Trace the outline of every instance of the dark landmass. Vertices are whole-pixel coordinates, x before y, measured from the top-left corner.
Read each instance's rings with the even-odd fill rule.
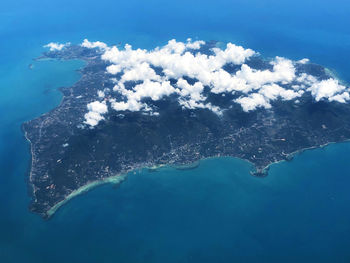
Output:
[[[59,52],[47,52],[40,58],[69,59],[84,59],[88,64],[81,70],[82,78],[72,86],[59,89],[63,94],[62,102],[58,107],[40,117],[23,124],[25,135],[31,144],[32,162],[30,176],[30,182],[33,190],[30,210],[47,217],[48,211],[78,189],[92,182],[125,173],[137,168],[164,165],[177,165],[184,167],[205,158],[220,156],[231,156],[247,160],[255,166],[255,171],[251,173],[256,176],[265,176],[271,163],[291,159],[294,153],[308,148],[317,147],[333,142],[340,142],[350,139],[350,105],[334,102],[330,103],[325,101],[315,102],[311,95],[307,93],[298,98],[299,102],[277,100],[271,102],[272,109],[259,109],[248,113],[243,111],[240,105],[231,101],[240,94],[223,96],[207,93],[209,103],[228,109],[220,117],[208,109],[182,109],[175,98],[167,97],[158,101],[146,101],[158,109],[159,116],[146,115],[139,112],[117,112],[110,109],[104,120],[94,128],[82,127],[87,104],[98,99],[97,91],[104,87],[112,89],[113,84],[105,70],[108,64],[100,58],[100,51],[96,49],[88,49],[77,46],[70,46]],[[330,78],[324,67],[313,64],[297,64],[296,68],[298,72],[305,72],[321,79]],[[249,60],[248,65],[263,69],[272,67],[268,62],[257,56]],[[210,47],[215,43],[209,43],[200,50],[202,53],[210,52]],[[238,67],[226,64],[225,70],[235,72]],[[196,80],[186,79],[192,84]]]

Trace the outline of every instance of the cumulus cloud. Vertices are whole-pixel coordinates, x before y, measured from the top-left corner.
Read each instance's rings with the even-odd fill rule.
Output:
[[[127,111],[125,110],[134,111],[140,111],[142,108],[145,109],[147,108],[147,105],[138,101],[131,99],[126,101],[122,101],[116,102],[115,99],[112,99],[111,102],[111,106],[114,110],[119,111]]]
[[[123,95],[126,99],[125,101],[121,101],[117,102],[114,100],[111,105],[113,109],[123,111],[127,110],[134,111],[139,111],[142,109],[146,111],[150,111],[150,108],[146,104],[141,102],[144,98],[150,98],[155,101],[160,99],[164,96],[168,96],[175,92],[175,88],[171,86],[169,81],[158,82],[150,80],[151,79],[147,79],[142,83],[137,85],[131,90],[127,90],[123,85],[115,86],[114,91],[117,91]]]
[[[85,114],[85,121],[84,123],[89,125],[92,127],[96,126],[101,120],[104,120],[103,114],[105,114],[108,112],[108,108],[105,102],[93,101],[95,102],[92,102],[87,105],[88,113]]]
[[[316,102],[324,98],[331,98],[331,100],[337,100],[337,101],[341,100],[339,96],[335,97],[338,99],[334,99],[335,96],[338,95],[343,92],[346,88],[345,86],[339,84],[338,80],[332,79],[329,79],[314,83],[309,89],[308,89],[315,98]],[[343,99],[345,100],[347,95],[343,95]]]
[[[106,60],[114,64],[115,67],[109,67],[109,73],[113,74],[113,71],[118,73],[125,69],[131,68],[138,64],[140,64],[145,62],[156,67],[159,67],[163,69],[163,73],[169,78],[179,78],[183,76],[187,76],[201,79],[202,82],[208,82],[209,79],[204,76],[208,73],[211,73],[221,68],[228,63],[240,64],[256,53],[254,51],[230,44],[228,44],[225,50],[221,50],[215,47],[215,55],[210,56],[202,54],[193,54],[188,52],[189,46],[193,49],[193,45],[198,46],[202,42],[187,42],[186,44],[175,40],[171,40],[164,47],[149,51],[141,49],[135,49],[134,51],[130,45],[125,45],[124,50],[120,50],[115,46],[109,49],[102,55],[102,59]]]
[[[265,97],[270,100],[276,100],[277,98],[281,98],[284,100],[291,100],[302,95],[303,93],[303,91],[301,90],[297,92],[291,89],[285,89],[276,84],[273,84],[269,85],[264,85],[259,91],[259,93],[263,95]]]
[[[314,76],[306,74],[307,73],[303,73],[299,75],[296,79],[296,81],[300,83],[303,86],[301,87],[310,86],[316,83],[317,81],[317,80]],[[300,87],[299,85],[298,87]]]
[[[296,61],[301,64],[306,64],[310,62],[311,61],[307,58],[306,58]]]
[[[91,48],[107,49],[107,44],[104,43],[99,41],[93,42],[88,41],[90,40],[84,39],[83,43],[81,45],[82,47]]]
[[[113,65],[115,64],[111,65],[106,68],[107,72],[113,75],[117,74],[117,73],[121,72],[122,68],[120,65]]]
[[[195,50],[200,49],[201,46],[205,44],[205,42],[200,40],[198,41],[194,41],[193,43],[191,38],[189,38],[187,39],[186,48]]]
[[[225,50],[222,50],[218,48],[214,48],[213,50],[215,53],[215,60],[223,65],[227,63],[232,63],[238,65],[244,63],[246,59],[254,55],[255,53],[253,50],[249,49],[245,49],[241,46],[237,46],[231,43],[228,43]]]
[[[104,91],[98,90],[98,92],[97,93],[99,98],[104,98],[105,96],[105,95]]]
[[[59,51],[66,47],[70,45],[70,43],[69,42],[65,43],[60,43],[51,42],[51,43],[46,44],[48,45],[44,45],[45,48],[49,48],[50,51]]]
[[[330,101],[336,101],[341,103],[345,103],[350,100],[350,97],[349,92],[344,92],[340,94],[338,94],[333,96],[328,99]]]
[[[238,99],[234,100],[242,106],[243,110],[247,112],[253,110],[254,110],[259,107],[263,107],[267,109],[270,108],[271,108],[271,106],[266,98],[262,95],[258,93],[253,93],[246,97],[242,97]]]
[[[131,81],[148,80],[160,80],[160,76],[156,74],[156,72],[152,69],[148,63],[144,62],[140,64],[138,64],[129,69],[125,70],[120,82],[123,83],[127,81]]]
[[[187,96],[196,101],[201,101],[205,99],[202,94],[204,87],[202,83],[201,82],[197,82],[193,85],[190,85],[185,79],[181,78],[177,81],[178,92],[182,97],[187,97]]]
[[[247,112],[254,110],[260,107],[268,109],[271,108],[271,101],[279,99],[286,100],[292,100],[303,95],[304,91],[300,90],[296,91],[292,89],[286,89],[276,84],[268,84],[262,86],[256,93],[252,93],[247,96],[242,96],[234,101],[241,105],[243,110]]]
[[[81,46],[88,48],[100,48],[103,52],[101,58],[110,64],[106,67],[106,71],[115,85],[112,93],[108,92],[108,100],[112,109],[119,111],[142,111],[146,114],[158,115],[151,106],[146,103],[145,99],[156,101],[168,96],[173,95],[181,106],[188,109],[208,109],[220,115],[225,110],[207,101],[208,93],[223,94],[232,93],[236,98],[231,102],[240,104],[243,110],[248,112],[260,108],[271,109],[271,102],[278,99],[295,101],[306,92],[312,94],[317,102],[322,99],[344,103],[350,99],[348,89],[333,78],[326,80],[320,81],[314,76],[304,73],[298,73],[295,65],[309,63],[308,59],[294,61],[281,57],[276,57],[270,61],[270,69],[255,69],[246,62],[253,56],[259,55],[255,51],[229,43],[222,49],[214,47],[210,55],[197,52],[205,43],[204,41],[193,41],[189,39],[185,42],[180,42],[173,39],[162,47],[158,47],[152,50],[134,49],[131,45],[127,44],[121,49],[115,46],[109,47],[103,42],[91,42],[85,39]],[[89,111],[86,115],[86,123],[92,126],[97,125],[107,111],[107,103],[97,101],[88,105]],[[226,64],[233,64],[239,69],[234,72],[229,72],[224,69]],[[99,90],[98,96],[103,99],[106,95]],[[100,107],[105,110],[101,113],[96,107]],[[126,84],[132,82],[131,86]],[[192,79],[189,84],[188,79]]]
[[[248,65],[244,64],[242,65],[241,70],[236,73],[237,77],[245,81],[249,84],[251,88],[256,89],[266,84],[271,83],[276,83],[280,82],[284,84],[289,83],[294,80],[295,76],[295,69],[291,60],[279,57],[277,57],[270,63],[274,66],[272,71],[268,70],[258,70],[250,68]]]
[[[143,99],[148,97],[155,101],[161,99],[163,96],[167,96],[173,93],[174,93],[175,90],[171,85],[169,81],[157,82],[150,80],[147,79],[142,83],[135,86],[132,92],[128,94],[128,97],[139,101]]]
[[[232,84],[232,76],[221,68],[228,63],[239,64],[244,62],[252,56],[256,54],[253,50],[248,49],[229,43],[224,50],[213,48],[214,55],[207,55],[198,53],[194,54],[188,51],[198,49],[206,42],[188,39],[186,43],[171,40],[163,47],[149,51],[141,49],[134,49],[129,45],[125,45],[124,49],[120,51],[117,47],[107,48],[101,58],[112,63],[106,69],[108,73],[114,75],[121,72],[121,77],[117,82],[114,90],[124,95],[127,100],[114,102],[112,106],[114,109],[125,110],[139,110],[145,108],[141,101],[144,97],[149,97],[154,100],[171,94],[176,93],[181,97],[180,104],[185,107],[190,108],[210,108],[218,113],[218,108],[206,103],[202,103],[205,99],[201,94],[205,85],[214,87],[217,92],[237,89],[242,90],[241,86],[245,82],[237,78],[233,78],[236,82]],[[128,81],[140,81],[144,83],[135,86],[132,90],[125,90],[124,83]],[[199,80],[195,85],[190,85],[182,78],[186,76],[192,78]],[[169,84],[169,79],[178,79],[177,87],[176,89]],[[158,75],[152,67],[162,68],[162,75]]]

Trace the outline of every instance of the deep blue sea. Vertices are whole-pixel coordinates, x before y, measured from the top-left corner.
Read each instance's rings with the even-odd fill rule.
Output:
[[[289,1],[279,0],[183,1],[137,0],[119,1],[106,0],[92,1],[2,0],[0,4],[0,263],[123,262],[164,262],[252,262],[256,263],[305,262],[350,263],[350,143],[335,144],[325,148],[304,152],[291,161],[273,165],[267,178],[257,178],[250,176],[251,165],[241,160],[230,158],[209,159],[201,162],[197,169],[182,171],[166,168],[156,172],[138,171],[117,187],[112,185],[101,186],[72,200],[59,210],[51,220],[46,221],[26,210],[30,200],[27,187],[27,177],[30,159],[29,146],[19,128],[22,122],[36,117],[58,105],[61,98],[58,87],[71,85],[80,78],[77,70],[84,65],[81,61],[60,62],[56,61],[33,62],[32,58],[39,56],[45,44],[52,41],[79,43],[85,38],[113,43],[129,43],[136,47],[149,48],[164,44],[171,38],[182,40],[188,38],[210,40],[229,41],[252,48],[267,57],[279,55],[294,59],[308,58],[336,71],[341,79],[350,82],[350,1],[300,0]],[[30,63],[34,64],[33,70],[27,68]]]

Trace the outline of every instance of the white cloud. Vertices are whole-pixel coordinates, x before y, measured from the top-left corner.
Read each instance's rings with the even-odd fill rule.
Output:
[[[180,42],[177,42],[175,39],[171,39],[166,46],[164,46],[163,50],[167,50],[167,52],[172,53],[178,54],[182,54],[185,50],[186,49],[186,45],[184,43]]]
[[[115,100],[111,100],[111,106],[114,110],[119,111],[124,111],[128,110],[133,111],[139,111],[143,108],[146,108],[147,105],[143,104],[138,101],[131,99],[132,100],[127,100],[125,103],[124,101],[116,102]]]
[[[235,101],[241,105],[244,111],[248,112],[249,111],[254,110],[259,107],[263,107],[267,109],[272,107],[271,106],[267,98],[266,98],[262,95],[258,93],[254,93],[246,97],[242,97],[236,100]]]
[[[66,47],[70,45],[70,42],[64,43],[65,44],[50,42],[52,43],[47,43],[49,44],[43,46],[46,48],[49,48],[50,51],[59,51]]]
[[[125,45],[124,50],[120,50],[116,47],[108,48],[101,58],[114,64],[107,67],[107,72],[111,74],[122,73],[120,79],[116,84],[114,90],[124,95],[131,102],[125,101],[115,102],[113,109],[121,109],[138,110],[144,108],[140,102],[141,98],[148,97],[155,99],[154,93],[160,98],[175,93],[175,89],[166,83],[172,78],[179,80],[177,92],[181,97],[181,103],[184,107],[193,108],[198,107],[216,109],[214,106],[198,102],[205,99],[201,94],[205,85],[211,85],[218,92],[223,92],[227,90],[242,90],[242,83],[244,86],[244,81],[233,77],[228,73],[221,69],[225,64],[230,63],[238,64],[243,62],[256,53],[249,49],[234,45],[229,43],[224,51],[217,48],[213,49],[215,54],[210,56],[198,53],[195,55],[187,51],[190,49],[199,49],[205,42],[188,39],[186,44],[175,40],[170,40],[167,45],[161,48],[157,48],[151,51],[139,49],[133,50],[130,45]],[[127,81],[142,81],[143,83],[136,86],[131,90],[126,90],[123,84]],[[194,85],[190,85],[181,78],[185,76],[200,80]],[[157,75],[151,66],[162,68],[163,76]]]
[[[148,80],[160,80],[160,76],[156,74],[156,72],[152,69],[148,63],[144,62],[136,65],[130,69],[124,71],[124,73],[121,79],[122,84],[123,83],[127,81],[131,81]]]
[[[314,76],[306,74],[307,73],[303,73],[299,75],[296,79],[296,81],[300,82],[302,85],[306,85],[310,86],[316,83],[317,81],[317,80]]]
[[[115,64],[111,65],[106,68],[107,72],[114,75],[120,72],[121,72],[122,69],[120,65],[113,65]]]
[[[185,79],[181,78],[177,81],[178,92],[181,96],[185,97],[188,96],[192,99],[197,101],[201,101],[205,99],[202,95],[202,94],[204,87],[202,83],[201,82],[197,82],[193,85],[190,85]]]
[[[185,76],[196,78],[205,84],[209,83],[210,78],[209,74],[222,68],[225,64],[230,63],[240,64],[256,53],[254,51],[230,44],[228,44],[226,49],[222,50],[215,48],[215,55],[210,56],[202,54],[198,54],[194,55],[186,51],[189,45],[193,49],[192,45],[182,43],[175,40],[171,40],[163,47],[150,51],[139,49],[133,50],[130,45],[125,45],[124,50],[120,50],[116,47],[109,48],[102,56],[102,59],[109,61],[116,66],[112,68],[111,66],[107,68],[109,73],[114,74],[133,67],[138,64],[144,63],[145,62],[156,67],[161,67],[167,78],[179,78]],[[200,40],[199,42],[189,42],[197,46],[203,43]]]
[[[165,96],[169,96],[169,95],[174,93],[175,91],[174,87],[171,86],[169,81],[158,82],[146,79],[143,83],[137,85],[131,90],[125,89],[123,85],[115,86],[114,90],[119,92],[126,97],[126,101],[122,101],[116,102],[114,99],[111,104],[113,109],[123,111],[127,110],[134,111],[139,111],[142,109],[146,111],[150,111],[150,108],[146,104],[141,102],[144,98],[150,98],[155,101],[160,99]]]
[[[311,61],[307,58],[303,58],[305,59],[298,60],[297,63],[304,64],[306,64],[310,62]]]
[[[241,46],[237,46],[231,43],[228,43],[225,50],[222,50],[218,48],[214,48],[213,50],[215,53],[216,61],[217,59],[220,63],[222,60],[222,64],[231,63],[238,65],[239,65],[245,62],[247,58],[248,58],[256,54],[253,50],[249,49],[245,49]]]
[[[252,86],[247,84],[247,79],[243,78],[240,76],[238,71],[236,75],[233,75],[233,76],[226,71],[222,69],[220,69],[210,74],[210,80],[211,92],[218,94],[221,93],[233,92],[238,91],[247,93],[247,92],[251,91],[252,87]],[[246,66],[245,64],[241,67]]]
[[[96,112],[100,114],[104,114],[108,112],[108,109],[105,102],[94,101],[94,102],[88,104],[87,107],[89,111],[91,111]]]
[[[205,42],[200,40],[198,41],[194,41],[193,43],[191,38],[189,38],[187,39],[186,48],[195,50],[200,49],[201,46],[205,44]]]
[[[84,39],[83,43],[81,45],[82,47],[91,48],[96,48],[103,49],[103,50],[107,49],[107,44],[104,43],[99,41],[93,42],[91,42],[86,39]]]
[[[281,98],[284,100],[291,100],[297,97],[300,97],[303,93],[303,91],[301,91],[297,92],[291,89],[285,89],[276,84],[272,84],[270,85],[264,85],[259,91],[259,93],[263,95],[265,97],[270,100],[276,100],[277,98]]]
[[[189,84],[185,79],[181,78],[177,81],[177,88],[176,92],[180,95],[179,104],[185,108],[191,109],[202,108],[202,109],[206,108],[211,110],[217,114],[222,114],[222,112],[219,107],[215,106],[214,106],[210,103],[206,103],[202,102],[205,101],[207,97],[204,97],[202,93],[204,89],[204,87],[202,83],[201,82],[197,82],[192,85]]]
[[[179,104],[184,108],[191,109],[206,108],[218,114],[222,113],[225,109],[221,109],[216,105],[209,104],[204,93],[204,89],[211,93],[226,95],[226,93],[239,94],[239,98],[231,102],[241,104],[243,111],[250,111],[259,108],[271,108],[271,102],[278,99],[287,100],[294,100],[308,92],[318,100],[325,98],[330,101],[345,102],[350,99],[348,89],[340,84],[334,79],[320,81],[314,76],[304,73],[298,73],[295,67],[297,63],[302,64],[309,63],[308,58],[293,62],[287,58],[277,57],[270,61],[271,69],[256,69],[246,64],[247,60],[258,53],[250,49],[228,43],[224,49],[214,47],[212,55],[191,52],[201,48],[205,41],[193,41],[189,39],[185,42],[179,42],[174,39],[168,42],[165,46],[156,48],[152,50],[138,49],[133,49],[131,45],[126,44],[122,50],[115,46],[109,48],[104,42],[91,42],[84,40],[82,46],[89,48],[100,48],[103,52],[101,58],[111,64],[106,67],[106,72],[112,75],[111,80],[115,85],[112,92],[108,92],[110,107],[117,111],[141,111],[151,115],[155,115],[153,109],[143,101],[148,98],[156,101],[171,95],[177,96]],[[103,118],[103,113],[90,109],[85,121],[95,125]],[[240,66],[238,72],[230,73],[224,69],[225,64],[232,64]],[[133,87],[125,86],[128,81],[135,82]],[[193,85],[188,82],[187,78],[194,79]],[[104,98],[106,94],[99,93],[99,98]],[[172,86],[169,82],[173,80],[177,81]],[[102,101],[103,105],[107,108],[106,104]]]
[[[91,126],[92,127],[96,126],[101,120],[104,120],[104,117],[102,115],[108,112],[107,104],[104,102],[95,101],[90,103],[87,106],[87,108],[89,112],[84,115],[85,119],[85,123]]]
[[[97,93],[99,98],[104,98],[105,96],[105,95],[104,91],[98,90],[98,92]]]
[[[259,89],[258,93],[254,93],[247,96],[241,96],[241,98],[234,100],[241,105],[244,111],[248,112],[256,109],[260,107],[268,109],[271,108],[270,102],[279,98],[286,100],[291,100],[301,96],[305,92],[302,90],[296,91],[292,89],[286,89],[276,84],[267,84],[269,85],[264,85]]]
[[[342,85],[339,84],[338,80],[332,79],[329,79],[314,83],[308,90],[312,92],[311,93],[315,98],[316,102],[324,98],[329,98],[333,97],[333,101],[334,100],[334,96],[345,91],[346,87]],[[339,99],[340,101],[340,97],[335,97]]]
[[[349,92],[343,92],[343,93],[335,95],[329,98],[329,101],[336,101],[341,103],[345,103],[350,100],[350,97]]]
[[[281,82],[283,84],[287,84],[293,81],[295,77],[295,69],[291,60],[279,57],[277,57],[270,63],[274,66],[272,71],[268,70],[258,70],[250,68],[248,65],[244,64],[241,66],[241,70],[236,73],[237,77],[245,81],[249,85],[251,89],[258,89],[266,84],[277,83]]]
[[[165,96],[167,96],[175,92],[175,89],[171,86],[169,81],[159,82],[152,81],[147,79],[143,83],[139,84],[134,87],[133,92],[128,95],[129,98],[134,99],[139,101],[143,99],[148,97],[155,101],[160,99]]]
[[[199,102],[193,99],[187,99],[180,98],[179,100],[179,104],[185,108],[190,109],[197,109],[199,108],[204,109],[208,109],[219,115],[223,114],[222,113],[222,110],[218,107],[217,106],[213,106],[211,103],[207,103]]]

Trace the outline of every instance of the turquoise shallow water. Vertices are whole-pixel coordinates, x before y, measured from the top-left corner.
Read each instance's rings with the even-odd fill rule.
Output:
[[[55,3],[39,0],[33,2],[4,0],[1,5],[0,14],[0,199],[0,262],[303,262],[350,262],[350,209],[349,178],[350,143],[345,143],[303,153],[291,161],[272,166],[268,178],[254,178],[249,175],[250,165],[243,161],[227,158],[204,160],[197,169],[182,171],[163,169],[157,172],[138,171],[117,188],[111,185],[102,186],[69,202],[51,220],[46,221],[28,212],[27,207],[30,199],[27,194],[26,177],[30,160],[29,149],[20,129],[22,122],[40,115],[59,104],[62,95],[55,88],[70,85],[80,78],[75,70],[82,66],[82,62],[35,62],[33,70],[28,70],[28,64],[43,51],[42,45],[52,41],[79,42],[85,37],[110,43],[127,42],[139,47],[150,48],[164,43],[171,38],[183,40],[189,37],[234,42],[254,49],[266,56],[280,55],[295,59],[308,57],[313,61],[336,70],[344,80],[350,81],[350,39],[349,22],[350,4],[346,1],[290,1],[263,0],[259,1],[184,1],[162,2],[157,0],[144,2],[133,0],[121,2],[102,0],[98,3],[91,1],[60,1]]]

